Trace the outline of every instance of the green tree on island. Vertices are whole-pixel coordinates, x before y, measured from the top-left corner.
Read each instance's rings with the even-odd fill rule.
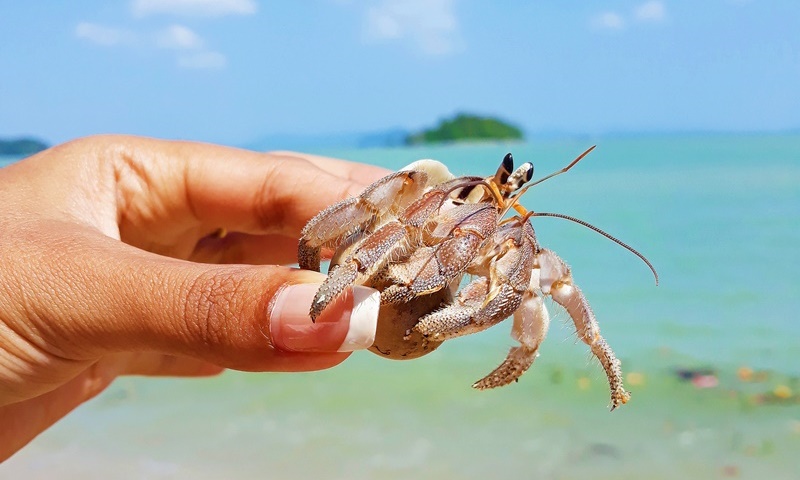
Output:
[[[34,138],[25,137],[21,138],[7,139],[0,138],[0,156],[28,156],[39,152],[48,148],[48,145],[44,142]]]
[[[411,134],[406,137],[406,144],[412,145],[425,143],[466,141],[473,140],[523,140],[523,133],[519,128],[495,118],[461,113],[450,119],[444,119],[434,128]]]

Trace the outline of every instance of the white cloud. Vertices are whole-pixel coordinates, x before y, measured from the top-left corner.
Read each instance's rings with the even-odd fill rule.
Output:
[[[201,48],[205,42],[192,30],[182,25],[171,25],[156,35],[155,40],[156,44],[162,48],[173,49],[178,50],[195,49]]]
[[[440,55],[452,53],[460,45],[459,25],[454,9],[454,0],[384,0],[378,5],[369,7],[366,11],[364,33],[367,40],[378,41],[409,39],[423,52],[430,55]]]
[[[661,1],[653,0],[637,6],[634,11],[634,16],[638,21],[647,22],[659,22],[664,20],[666,16],[666,11],[664,5]]]
[[[214,17],[228,15],[248,15],[253,14],[259,9],[255,0],[133,0],[131,6],[132,11],[135,16],[140,17],[157,14],[165,14],[183,16],[195,16]]]
[[[625,28],[625,21],[620,14],[613,12],[604,12],[594,16],[591,20],[591,24],[594,28],[608,30],[619,30]]]
[[[227,66],[227,58],[223,54],[210,49],[202,37],[185,25],[175,24],[162,27],[157,30],[144,31],[140,28],[130,30],[105,26],[88,22],[80,22],[75,29],[76,37],[102,46],[121,48],[133,48],[149,50],[160,49],[174,51],[176,63],[180,68],[205,69],[219,69]],[[218,17],[228,15],[247,15],[254,14],[258,7],[256,0],[130,0],[130,13],[136,17],[163,14],[168,15]]]
[[[193,69],[219,69],[227,67],[227,59],[222,53],[204,49],[204,42],[202,38],[189,28],[182,25],[172,25],[157,32],[148,34],[142,34],[127,30],[99,25],[86,22],[82,22],[77,25],[75,32],[76,36],[96,44],[116,48],[158,48],[183,52],[175,58],[178,67]]]
[[[593,28],[600,30],[622,30],[626,28],[629,19],[638,23],[657,23],[666,20],[666,9],[662,1],[656,0],[651,0],[636,6],[630,16],[611,11],[603,12],[592,17],[590,23]]]
[[[137,35],[130,31],[118,28],[105,26],[88,22],[81,22],[76,26],[75,33],[76,37],[87,40],[93,43],[104,46],[108,46],[131,45],[137,42]]]
[[[218,52],[206,51],[192,54],[182,55],[178,58],[178,67],[193,69],[220,69],[226,67],[227,63],[227,60],[225,56]]]

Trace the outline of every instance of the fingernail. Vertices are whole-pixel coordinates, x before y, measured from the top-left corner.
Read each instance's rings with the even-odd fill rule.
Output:
[[[278,349],[301,352],[346,352],[369,348],[374,341],[380,302],[380,294],[376,289],[360,286],[355,286],[339,299],[330,304],[313,323],[310,318],[309,309],[320,284],[296,284],[284,288],[275,299],[270,316],[270,335],[273,343]]]
[[[349,328],[346,336],[338,350],[340,352],[348,352],[367,348],[371,347],[375,340],[376,330],[380,304],[380,292],[372,288],[360,286],[352,287],[352,310],[349,322]]]

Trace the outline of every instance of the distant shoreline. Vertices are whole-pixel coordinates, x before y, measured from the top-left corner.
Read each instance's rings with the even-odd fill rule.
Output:
[[[40,139],[32,137],[17,137],[15,138],[0,138],[0,157],[22,157],[29,156],[49,148],[49,145]]]
[[[411,145],[405,144],[405,138],[411,131],[396,127],[383,130],[300,134],[292,133],[271,134],[254,141],[231,141],[209,138],[195,140],[224,144],[256,151],[289,150],[359,149],[382,148],[401,148],[431,146],[466,145],[517,144],[556,140],[579,140],[592,141],[620,139],[676,138],[725,137],[767,137],[800,136],[800,129],[745,131],[726,130],[618,131],[578,132],[550,130],[526,131],[523,139],[467,139],[447,140]],[[0,160],[16,160],[32,155],[52,145],[36,136],[13,137],[0,137],[0,143],[5,145],[22,140],[37,142],[36,148],[11,152],[0,148]],[[158,137],[166,139],[171,137]]]

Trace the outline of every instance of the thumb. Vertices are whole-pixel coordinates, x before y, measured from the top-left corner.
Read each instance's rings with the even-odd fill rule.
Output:
[[[369,347],[373,344],[380,301],[378,291],[364,287],[356,287],[329,308],[313,324],[308,314],[316,290],[325,277],[319,273],[278,266],[222,265],[199,264],[155,255],[91,232],[69,242],[69,252],[41,257],[50,273],[36,278],[49,278],[46,288],[50,295],[34,296],[48,300],[46,305],[38,305],[44,312],[33,317],[41,319],[57,319],[41,329],[51,336],[46,342],[59,346],[61,356],[90,358],[120,351],[153,351],[196,358],[228,368],[256,371],[300,371],[326,368],[342,362],[350,351]]]

